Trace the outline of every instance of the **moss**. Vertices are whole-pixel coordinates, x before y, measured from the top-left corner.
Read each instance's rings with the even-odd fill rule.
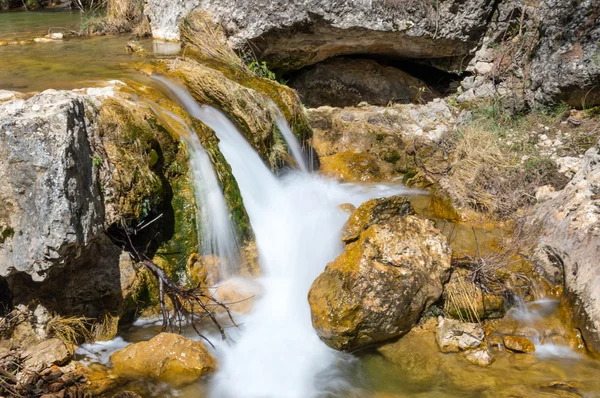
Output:
[[[207,152],[211,160],[220,183],[230,212],[230,216],[236,228],[236,230],[241,241],[247,241],[252,239],[253,235],[248,215],[245,209],[239,187],[234,177],[230,166],[221,152],[218,146],[219,141],[214,132],[197,119],[192,119],[192,126],[196,132],[203,146]]]
[[[387,152],[386,152],[383,157],[383,160],[389,163],[394,164],[399,160],[401,159],[401,156],[399,152],[395,150],[391,150]]]
[[[0,227],[0,244],[3,244],[8,238],[12,238],[13,237],[15,232],[13,228],[9,226],[7,227]]]

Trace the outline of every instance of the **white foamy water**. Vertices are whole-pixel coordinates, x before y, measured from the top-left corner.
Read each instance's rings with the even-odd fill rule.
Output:
[[[75,354],[82,357],[81,362],[86,364],[95,363],[100,363],[106,365],[108,365],[110,361],[110,356],[115,352],[127,347],[130,343],[126,341],[121,337],[116,337],[115,339],[108,341],[100,341],[79,346]]]
[[[279,110],[276,120],[276,124],[278,128],[282,134],[295,161],[298,166],[301,170],[305,172],[309,171],[306,158],[303,153],[300,144],[296,138],[289,125]]]
[[[243,325],[239,330],[229,330],[234,341],[216,347],[221,367],[212,381],[211,395],[220,398],[304,398],[324,396],[331,393],[344,395],[352,386],[343,376],[343,365],[350,360],[348,356],[330,349],[320,340],[312,327],[307,295],[312,282],[343,249],[340,239],[341,229],[349,216],[337,207],[346,202],[357,206],[372,197],[406,193],[406,189],[398,186],[378,185],[372,190],[349,184],[343,184],[304,172],[293,172],[280,179],[273,174],[232,122],[220,112],[212,108],[199,106],[182,86],[163,80],[191,115],[201,120],[215,131],[220,140],[220,148],[230,165],[240,188],[256,239],[263,276],[259,280],[263,287],[263,294],[252,313],[242,319]]]
[[[200,253],[204,255],[216,255],[220,260],[220,279],[226,279],[236,275],[239,262],[240,247],[234,227],[229,215],[229,210],[213,165],[208,154],[202,145],[194,130],[179,116],[148,101],[152,110],[162,121],[168,125],[175,121],[179,126],[170,126],[180,131],[185,131],[181,138],[187,145],[193,177],[194,192],[197,206],[196,217]],[[167,120],[163,115],[167,115],[171,120]]]

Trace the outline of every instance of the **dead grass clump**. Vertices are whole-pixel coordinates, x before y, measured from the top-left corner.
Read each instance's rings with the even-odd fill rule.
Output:
[[[151,29],[150,24],[144,13],[144,0],[106,0],[93,2],[91,10],[84,4],[82,10],[87,11],[81,28],[89,35],[98,35],[132,33],[136,37],[145,37],[151,35]],[[98,16],[101,8],[106,8],[106,16]]]
[[[180,27],[180,32],[182,40],[186,45],[191,46],[197,50],[201,56],[227,65],[232,68],[248,73],[253,73],[243,61],[230,46],[223,30],[219,25],[213,22],[209,15],[205,12],[194,12],[183,20]]]
[[[103,318],[93,325],[93,327],[91,331],[91,335],[94,341],[108,341],[116,337],[118,331],[119,317],[108,313],[106,313]]]
[[[93,341],[93,336],[90,330],[93,327],[90,319],[83,317],[70,317],[54,316],[48,323],[47,328],[47,332],[49,336],[58,338],[65,343],[66,346],[70,347],[85,342]]]
[[[497,189],[490,190],[490,184],[502,183],[503,175],[513,169],[515,165],[498,144],[493,134],[481,128],[477,125],[471,125],[464,129],[459,137],[453,154],[454,160],[446,182],[449,191],[454,199],[463,207],[467,206],[477,210],[492,213],[504,213],[506,204],[497,195]]]

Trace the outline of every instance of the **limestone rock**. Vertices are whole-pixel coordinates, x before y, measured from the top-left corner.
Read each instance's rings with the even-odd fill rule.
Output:
[[[429,5],[424,2],[394,2],[303,0],[298,1],[234,0],[188,0],[173,2],[149,0],[145,9],[150,20],[153,34],[156,39],[179,40],[179,21],[194,9],[206,10],[223,24],[235,44],[241,45],[248,40],[252,42],[257,56],[268,61],[270,66],[283,69],[298,69],[337,55],[363,53],[390,55],[406,58],[430,59],[444,69],[453,70],[459,69],[461,60],[469,54],[485,31],[487,21],[494,11],[493,2],[486,0],[453,0],[441,2],[437,7],[434,16]]]
[[[216,369],[216,362],[203,343],[187,339],[179,335],[168,333],[161,333],[148,341],[130,345],[124,349],[115,353],[111,357],[115,374],[135,378],[143,377],[155,379],[181,386],[195,381],[202,376],[212,372]]]
[[[549,276],[552,282],[559,283],[564,281],[565,297],[573,310],[573,319],[581,331],[588,348],[600,352],[600,296],[598,292],[600,288],[600,270],[598,263],[600,252],[600,142],[586,152],[579,171],[568,185],[561,191],[555,193],[553,198],[537,205],[524,223],[531,235],[538,236],[535,251],[535,263],[545,276]]]
[[[440,317],[438,327],[436,331],[436,340],[441,351],[444,352],[456,352],[479,347],[483,341],[485,334],[484,328],[479,323],[467,323]]]
[[[60,92],[50,90],[26,100],[14,100],[0,104],[0,232],[0,275],[5,277],[18,272],[25,272],[37,281],[44,280],[50,267],[81,255],[82,248],[89,244],[103,232],[104,211],[100,187],[92,162],[92,154],[88,139],[93,124],[86,118],[84,97],[70,92]]]
[[[600,103],[600,64],[598,60],[598,42],[600,42],[600,26],[597,22],[597,17],[600,12],[600,5],[597,1],[569,2],[558,0],[544,0],[540,2],[538,13],[543,16],[539,30],[542,34],[531,62],[530,74],[532,82],[531,89],[537,103],[551,104],[563,101],[574,107],[589,106]]]
[[[494,361],[494,357],[490,351],[487,347],[483,347],[478,349],[465,351],[464,355],[465,359],[471,363],[480,366],[489,366]]]
[[[518,336],[504,336],[503,341],[506,348],[512,351],[520,353],[530,353],[535,351],[535,346],[532,341],[524,337]]]
[[[372,225],[384,223],[393,218],[399,216],[404,216],[414,214],[410,201],[404,197],[400,196],[393,196],[395,197],[372,199],[362,204],[358,209],[354,210],[344,227],[342,233],[342,242],[349,243],[356,240],[360,237],[361,233]]]
[[[29,371],[38,372],[53,365],[63,365],[71,359],[73,355],[73,351],[72,348],[66,346],[64,342],[56,337],[43,341],[28,348],[22,353],[23,367]]]
[[[326,270],[315,280],[309,292],[309,301],[311,308],[313,325],[324,342],[335,349],[350,350],[400,337],[409,331],[419,318],[424,310],[439,298],[450,269],[450,247],[433,227],[430,221],[419,219],[411,215],[382,216],[380,224],[368,224],[372,220],[378,220],[376,214],[359,217],[355,215],[365,213],[365,206],[374,210],[395,208],[385,206],[383,201],[403,202],[397,198],[381,199],[375,207],[371,201],[358,208],[350,220],[361,220],[366,224],[356,228],[360,236],[347,244],[345,252],[327,266]]]
[[[355,106],[364,101],[372,105],[386,106],[390,103],[411,103],[419,99],[426,101],[432,98],[431,91],[425,83],[403,71],[394,67],[381,65],[375,61],[366,59],[354,59],[341,57],[322,62],[303,72],[291,81],[290,85],[298,91],[305,105],[312,107],[317,107],[325,105],[340,107]]]

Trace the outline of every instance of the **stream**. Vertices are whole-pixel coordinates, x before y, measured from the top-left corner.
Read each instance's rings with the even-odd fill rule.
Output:
[[[211,233],[202,237],[200,253],[217,253],[222,259],[221,284],[234,283],[255,297],[253,310],[247,314],[236,314],[236,321],[242,326],[228,328],[230,340],[223,342],[208,325],[206,331],[216,346],[213,351],[220,368],[212,378],[178,389],[158,383],[142,381],[135,386],[142,395],[157,397],[276,398],[369,397],[377,398],[420,397],[597,397],[600,393],[600,363],[567,346],[560,336],[573,332],[561,330],[559,317],[565,315],[558,301],[547,298],[526,302],[517,298],[499,329],[508,323],[517,325],[536,345],[536,354],[512,355],[498,351],[496,361],[488,367],[480,368],[468,363],[458,354],[443,354],[439,352],[431,331],[397,346],[392,360],[374,348],[351,354],[338,352],[326,346],[313,330],[307,294],[313,281],[342,251],[341,230],[349,215],[339,207],[348,202],[357,207],[368,199],[403,194],[410,198],[417,212],[434,219],[439,230],[451,224],[456,245],[468,252],[476,245],[493,246],[499,238],[499,228],[487,225],[476,228],[444,220],[428,213],[432,197],[424,192],[409,189],[400,184],[345,184],[326,178],[311,170],[298,142],[283,117],[276,120],[297,167],[278,175],[272,172],[230,119],[219,110],[198,104],[184,86],[158,75],[150,79],[135,72],[131,66],[142,59],[125,53],[126,37],[73,37],[51,43],[8,44],[0,46],[0,89],[32,93],[48,89],[70,89],[101,85],[107,80],[130,80],[152,85],[163,92],[189,114],[213,129],[219,138],[219,148],[229,163],[240,190],[256,238],[262,274],[258,279],[246,279],[237,274],[233,264],[238,261],[239,247],[216,176],[206,151],[183,120],[176,121],[191,133],[184,139],[189,150],[199,208],[199,229]],[[43,36],[51,28],[74,29],[82,20],[78,12],[44,11],[0,13],[0,42],[20,42]],[[81,346],[77,355],[83,362],[109,364],[109,354],[129,344],[146,340],[161,332],[157,319],[140,319],[132,325],[123,326],[115,340]],[[172,49],[142,39],[141,44],[159,56],[171,56]],[[192,330],[185,329],[186,337],[198,339]],[[531,395],[532,387],[544,395]]]

